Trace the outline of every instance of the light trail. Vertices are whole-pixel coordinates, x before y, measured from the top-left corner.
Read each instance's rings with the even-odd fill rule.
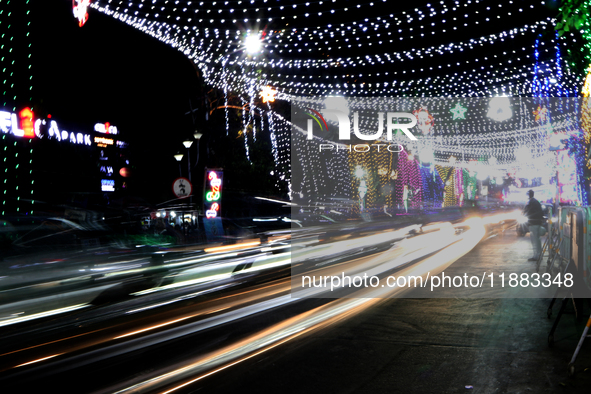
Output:
[[[228,346],[187,365],[179,366],[173,371],[155,377],[132,387],[141,391],[155,384],[159,387],[169,386],[175,382],[189,379],[190,383],[260,354],[292,339],[321,328],[371,307],[384,298],[397,296],[409,290],[407,287],[386,287],[362,289],[343,298],[331,301],[322,306],[293,317],[251,336],[246,340]],[[292,289],[289,278],[235,294],[220,297],[199,310],[145,326],[113,334],[113,328],[106,329],[104,334],[86,343],[68,347],[68,352],[99,344],[143,334],[153,335],[146,343],[157,340],[162,341],[213,327],[298,301],[301,296],[314,297],[322,296],[317,289]],[[347,270],[354,273],[364,269],[376,274],[398,267],[397,275],[424,275],[428,272],[440,272],[474,247],[485,235],[484,223],[480,218],[473,218],[458,226],[471,226],[470,230],[455,236],[455,228],[444,223],[436,231],[410,238],[404,238],[386,251],[352,259],[330,266],[317,268],[315,272],[327,274],[336,270]],[[388,242],[401,238],[402,230],[362,237],[367,241]],[[269,261],[263,258],[263,265],[279,266],[289,264],[289,259],[279,254]],[[213,314],[210,318],[188,323],[187,327],[176,324],[194,318]],[[176,325],[174,336],[166,336],[162,328]],[[40,357],[21,365],[40,362],[56,356],[55,351],[50,356]],[[404,265],[419,258],[424,258],[420,263],[408,266]],[[318,256],[318,250],[314,250],[311,255]],[[437,250],[436,255],[425,257]],[[360,242],[353,242],[358,247]],[[252,269],[259,269],[253,264]],[[161,335],[156,339],[155,334]]]
[[[328,326],[373,306],[387,297],[392,297],[408,290],[408,288],[396,287],[363,288],[352,298],[342,298],[331,301],[321,306],[305,312],[276,324],[249,337],[183,365],[177,365],[170,371],[151,378],[143,382],[119,390],[116,394],[139,393],[161,390],[165,393],[170,393],[265,352],[296,338]],[[458,242],[455,242],[435,255],[425,259],[420,263],[405,269],[404,274],[426,275],[427,272],[442,271],[462,256],[469,252],[484,236],[486,232],[483,225],[478,226],[476,221],[472,221],[473,228],[461,234]],[[185,380],[186,381],[172,388],[169,385]],[[380,255],[388,255],[388,250]]]
[[[0,321],[0,327],[37,319],[45,317],[53,316],[77,310],[83,308],[88,307],[90,304],[78,304],[51,310],[38,313]]]

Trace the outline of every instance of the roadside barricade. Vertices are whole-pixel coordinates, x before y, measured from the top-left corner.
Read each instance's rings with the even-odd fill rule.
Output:
[[[591,268],[591,207],[560,207],[557,215],[558,223],[549,223],[549,232],[544,246],[548,251],[546,270],[551,276],[558,275],[563,278],[567,274],[572,274],[574,285],[570,288],[559,287],[547,311],[547,317],[551,318],[553,305],[561,292],[563,297],[560,309],[548,337],[548,345],[552,346],[554,342],[554,333],[570,299],[573,303],[575,312],[579,315],[583,314],[584,301],[585,297],[588,301],[591,295],[591,282],[589,275]],[[591,326],[591,318],[590,316],[578,345],[568,366],[568,374],[571,376],[575,374],[575,361],[589,330]],[[544,248],[538,264],[538,271],[544,256]]]

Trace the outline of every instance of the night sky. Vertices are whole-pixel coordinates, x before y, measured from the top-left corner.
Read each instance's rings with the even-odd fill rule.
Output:
[[[64,127],[92,130],[93,124],[108,122],[118,127],[122,139],[130,143],[136,171],[133,180],[137,190],[148,200],[161,202],[165,197],[174,198],[171,192],[172,181],[179,175],[179,166],[172,155],[183,149],[182,141],[193,134],[193,127],[189,111],[189,100],[193,100],[193,107],[198,106],[200,93],[200,79],[192,63],[178,51],[123,23],[91,9],[88,22],[81,28],[72,14],[72,2],[68,0],[54,1],[36,1],[33,18],[33,95],[36,118],[49,114]]]

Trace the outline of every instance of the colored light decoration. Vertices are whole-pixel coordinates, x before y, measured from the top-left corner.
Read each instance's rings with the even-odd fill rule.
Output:
[[[578,31],[582,36],[584,41],[582,48],[579,49],[588,64],[591,60],[591,1],[587,0],[565,0],[560,2],[559,13],[557,17],[556,26],[557,34],[563,36],[569,31]]]
[[[492,119],[499,122],[510,119],[512,116],[512,112],[510,104],[510,101],[508,97],[493,97],[490,101],[489,105],[489,109],[487,113],[487,116]]]
[[[432,134],[434,125],[434,118],[429,112],[426,108],[421,108],[412,112],[417,119],[417,126],[421,131],[423,135],[427,135]]]
[[[557,152],[557,180],[560,191],[560,202],[565,203],[569,203],[571,204],[580,201],[578,188],[577,165],[574,159],[574,154],[565,150]]]
[[[464,183],[464,200],[474,200],[476,196],[477,188],[477,180],[475,174],[473,174],[468,170],[464,169],[463,177]]]
[[[457,198],[457,205],[463,206],[465,197],[464,182],[464,170],[461,168],[455,168],[454,173],[454,193]]]
[[[269,86],[264,86],[260,94],[262,99],[263,103],[273,102],[275,101],[275,97],[277,93],[277,90],[275,90]]]
[[[591,161],[589,157],[589,153],[591,141],[591,63],[587,69],[587,73],[582,90],[582,97],[583,95],[581,110],[581,124],[583,131],[583,154],[581,158],[582,163],[581,167],[583,170],[583,179],[590,179],[591,169]],[[586,188],[581,188],[586,192]],[[588,194],[584,196],[588,198]]]
[[[543,107],[539,106],[531,113],[533,113],[535,121],[540,122],[545,122],[548,120],[548,116],[549,116],[547,107]]]
[[[78,20],[79,27],[81,27],[85,24],[88,19],[88,9],[90,6],[91,0],[73,0],[73,13],[74,17]]]
[[[451,112],[453,117],[452,118],[453,120],[464,119],[467,111],[467,108],[463,107],[459,102],[450,110]]]
[[[405,201],[405,195],[411,203],[407,205],[411,208],[416,208],[420,207],[423,201],[423,188],[421,172],[419,167],[419,163],[415,160],[413,155],[405,151],[398,153],[398,175],[396,185],[396,201],[404,203]]]
[[[444,185],[442,203],[442,207],[448,207],[457,205],[457,202],[455,192],[455,174],[454,167],[444,167],[437,164],[435,167]]]
[[[220,217],[221,213],[221,196],[223,173],[221,170],[214,170],[206,169],[206,184],[204,198],[204,210],[206,219],[211,219]]]

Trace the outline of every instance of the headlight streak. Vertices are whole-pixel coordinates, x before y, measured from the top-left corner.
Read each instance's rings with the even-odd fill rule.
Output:
[[[138,334],[155,329],[169,325],[194,317],[195,316],[187,316],[182,318],[181,318],[170,321],[156,325],[152,326],[125,334],[118,336],[113,338],[114,340],[134,335]]]
[[[158,287],[143,290],[132,294],[138,296],[180,287],[230,278],[235,274],[234,270],[241,264],[234,261],[231,262],[223,262],[215,264],[204,265],[189,269],[177,275],[176,278],[181,277],[191,277],[198,276],[197,278],[189,279]],[[289,252],[272,255],[263,255],[255,257],[250,268],[239,271],[237,272],[254,272],[290,264],[292,260],[283,258],[286,256],[291,256]],[[266,260],[272,261],[265,263]]]
[[[30,315],[27,315],[16,318],[4,320],[0,321],[0,327],[6,326],[18,323],[32,320],[45,317],[52,316],[84,308],[89,306],[89,304],[79,304],[75,305],[70,306],[42,312]]]
[[[260,241],[253,241],[255,242],[241,243],[239,244],[222,246],[203,249],[207,253],[213,253],[222,252],[243,248],[259,246],[260,245]]]
[[[146,307],[136,309],[124,312],[127,314],[131,314],[141,312],[146,310],[153,309],[163,306],[172,304],[176,302],[182,301],[202,295],[217,291],[226,288],[230,287],[230,285],[224,285],[218,286],[213,288],[181,296],[169,301],[156,304],[150,305]]]
[[[322,244],[301,250],[293,250],[292,255],[294,256],[293,260],[300,261],[304,259],[324,258],[331,254],[347,252],[347,250],[356,249],[369,245],[394,241],[405,238],[411,230],[420,230],[420,225],[413,225],[394,231],[382,232],[377,234],[341,241],[334,242],[327,244]]]
[[[45,357],[28,362],[18,365],[13,368],[16,368],[32,364],[46,360],[56,357],[64,353],[59,353],[61,354],[57,354]]]
[[[159,287],[151,288],[130,294],[136,296],[144,295],[160,291],[163,291],[176,288],[193,285],[201,283],[219,280],[230,278],[233,275],[230,273],[212,275],[204,277],[171,284]]]

